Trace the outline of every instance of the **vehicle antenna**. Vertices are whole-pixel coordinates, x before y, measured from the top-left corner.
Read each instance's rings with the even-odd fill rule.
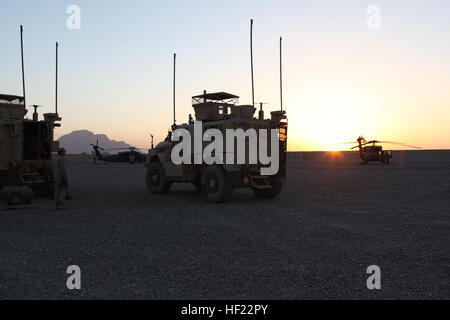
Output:
[[[283,88],[282,65],[282,37],[280,37],[280,97],[281,111],[283,111]]]
[[[252,90],[252,103],[253,107],[255,106],[254,89],[254,80],[253,55],[253,19],[251,19],[250,34],[250,45],[251,63],[251,72]]]
[[[22,71],[22,75],[23,93],[24,105],[26,108],[26,95],[25,83],[25,79],[24,60],[24,56],[23,37],[23,27],[24,26],[20,25],[21,47],[21,55]]]
[[[58,48],[59,46],[57,41],[56,43],[56,65],[55,82],[55,113],[58,114]]]
[[[176,53],[174,53],[174,57],[173,74],[173,124],[175,127],[176,123],[176,85]]]

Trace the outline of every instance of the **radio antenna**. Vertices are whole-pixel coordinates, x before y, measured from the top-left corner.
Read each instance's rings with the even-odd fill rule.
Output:
[[[254,81],[253,56],[253,19],[251,19],[250,34],[250,45],[251,63],[251,72],[252,90],[252,103],[253,107],[255,106],[254,89]]]
[[[281,111],[283,111],[283,77],[282,70],[283,72],[282,63],[282,37],[280,37],[280,97]]]
[[[55,83],[55,113],[58,114],[58,48],[59,46],[57,41],[56,43],[56,66]]]
[[[176,53],[174,53],[173,73],[173,124],[175,127],[176,123]]]
[[[22,71],[22,75],[23,93],[23,98],[25,109],[26,107],[26,95],[25,82],[25,78],[24,61],[24,57],[23,38],[23,27],[24,26],[20,25],[20,29],[21,45],[21,55]]]

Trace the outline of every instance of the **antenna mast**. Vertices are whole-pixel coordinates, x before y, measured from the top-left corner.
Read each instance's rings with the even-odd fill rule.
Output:
[[[252,90],[252,103],[253,107],[255,106],[254,91],[254,81],[253,62],[253,19],[251,19],[250,38],[250,44],[251,62],[251,72]]]
[[[174,57],[173,82],[173,121],[173,125],[176,125],[176,88],[176,53],[174,53]]]
[[[26,96],[25,83],[25,79],[24,62],[24,58],[23,39],[23,27],[24,26],[20,25],[21,47],[21,54],[22,72],[22,76],[23,92],[24,106],[26,109]]]
[[[282,37],[280,37],[280,97],[281,111],[283,111],[283,87],[282,83],[283,79],[282,74]]]
[[[55,86],[55,113],[58,114],[58,48],[59,46],[57,41],[56,43],[56,69]]]

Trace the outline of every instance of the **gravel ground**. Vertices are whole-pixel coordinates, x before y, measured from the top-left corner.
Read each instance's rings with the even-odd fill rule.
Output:
[[[395,163],[389,166],[375,165],[362,166],[352,161],[323,162],[293,161],[289,163],[287,186],[276,200],[257,200],[248,189],[235,190],[232,201],[226,204],[207,204],[190,184],[175,185],[167,196],[148,195],[144,183],[144,166],[122,164],[93,166],[88,160],[68,158],[67,164],[74,201],[67,204],[68,211],[54,211],[51,200],[35,199],[32,205],[9,211],[2,196],[0,208],[0,299],[310,299],[450,299],[450,164],[442,162],[415,162]],[[82,273],[82,291],[69,291],[66,287],[66,268],[70,265],[79,265]],[[382,290],[369,291],[366,286],[368,265],[379,265],[382,273]]]

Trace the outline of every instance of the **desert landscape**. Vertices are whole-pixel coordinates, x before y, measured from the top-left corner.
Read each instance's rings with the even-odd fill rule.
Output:
[[[0,299],[313,299],[450,299],[450,163],[446,161],[396,161],[395,154],[392,165],[370,164],[362,167],[356,157],[345,160],[305,161],[291,155],[288,165],[286,186],[278,198],[271,200],[258,200],[249,189],[234,190],[232,202],[221,204],[207,203],[191,184],[175,184],[169,194],[163,196],[151,195],[145,190],[145,166],[122,164],[94,165],[90,156],[68,156],[66,160],[73,200],[66,203],[67,211],[55,211],[53,201],[46,199],[34,199],[32,204],[18,207],[7,207],[5,199],[8,189],[1,192],[0,219]],[[382,290],[369,291],[366,286],[366,268],[371,265],[379,265],[382,275]],[[68,265],[79,265],[82,273],[82,290],[68,291],[66,285]]]

